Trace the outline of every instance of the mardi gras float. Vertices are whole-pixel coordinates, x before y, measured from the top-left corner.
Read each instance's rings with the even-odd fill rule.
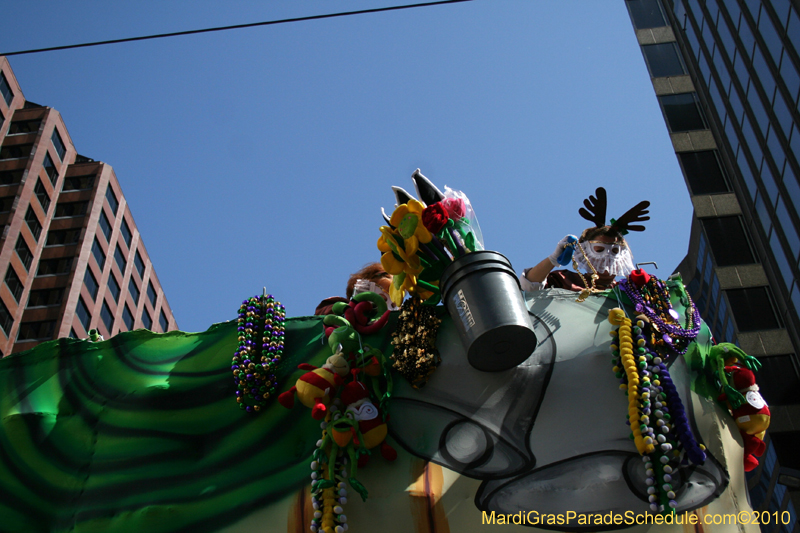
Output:
[[[330,315],[289,317],[277,298],[264,292],[242,301],[236,320],[214,325],[202,333],[132,331],[102,341],[58,339],[0,361],[0,492],[0,528],[4,531],[398,531],[470,531],[494,525],[568,531],[683,529],[694,523],[715,531],[755,531],[743,473],[757,464],[770,414],[754,383],[758,362],[731,344],[715,343],[677,275],[662,281],[637,268],[606,288],[599,273],[579,266],[602,262],[591,253],[616,253],[606,239],[565,238],[549,261],[585,272],[580,292],[559,288],[520,291],[521,280],[502,254],[484,249],[482,235],[469,200],[459,191],[441,191],[418,172],[414,173],[416,197],[395,187],[396,207],[380,229],[381,262],[393,278],[388,297],[402,308],[390,313],[384,295],[368,290],[334,306]],[[622,231],[635,231],[647,212],[642,204],[612,223],[619,252]],[[599,188],[581,213],[598,228],[605,227],[605,192]]]

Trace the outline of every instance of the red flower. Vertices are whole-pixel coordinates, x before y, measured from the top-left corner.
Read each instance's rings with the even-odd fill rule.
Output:
[[[447,211],[441,203],[440,201],[425,208],[422,213],[422,220],[424,227],[432,233],[436,234],[440,232],[448,222],[449,218]]]
[[[460,198],[454,198],[448,197],[441,202],[446,210],[450,218],[451,218],[455,221],[459,220],[465,216],[466,210],[466,206],[464,200]]]

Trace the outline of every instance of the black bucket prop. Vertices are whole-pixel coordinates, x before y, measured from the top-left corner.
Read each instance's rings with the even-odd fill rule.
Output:
[[[468,355],[468,362],[475,368],[482,371],[501,371],[513,368],[528,358],[536,348],[537,341],[516,273],[507,258],[498,252],[482,250],[470,253],[458,258],[444,270],[440,280],[442,299],[459,332]]]

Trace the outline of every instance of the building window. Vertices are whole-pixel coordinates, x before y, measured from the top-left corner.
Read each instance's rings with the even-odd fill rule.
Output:
[[[0,72],[0,95],[1,93],[7,106],[10,106],[13,99],[13,93],[7,80],[4,73]]]
[[[87,201],[79,201],[75,202],[57,202],[54,218],[67,217],[74,217],[83,216],[86,214],[89,202]]]
[[[98,223],[102,231],[106,238],[107,242],[110,242],[111,232],[112,234],[112,228],[108,218],[103,211],[101,211]]]
[[[18,341],[48,340],[52,338],[56,322],[55,320],[48,320],[50,321],[29,322],[21,324],[18,334]]]
[[[762,366],[757,375],[758,384],[766,401],[771,405],[793,405],[800,404],[800,395],[796,394],[800,387],[800,379],[796,368],[792,361],[792,355],[760,356],[759,361]]]
[[[140,292],[132,276],[129,281],[129,292],[131,296],[134,303],[138,305],[138,301],[140,294]]]
[[[113,274],[110,274],[108,278],[108,285],[109,291],[114,301],[117,302],[119,301],[120,287]]]
[[[160,312],[159,323],[163,332],[167,332],[168,328],[168,321],[166,316],[163,310]]]
[[[123,219],[120,227],[120,231],[127,246],[130,247],[132,239],[132,234],[128,225],[124,218]]]
[[[626,3],[630,12],[631,18],[636,29],[643,29],[659,27],[666,25],[664,17],[660,7],[660,2],[657,0],[627,0]]]
[[[127,305],[123,305],[123,311],[122,318],[128,331],[133,330],[134,323],[134,319],[133,315]]]
[[[27,308],[42,307],[49,307],[60,306],[62,301],[64,290],[63,288],[57,288],[55,289],[51,289],[31,290],[28,301]]]
[[[9,185],[15,185],[20,183],[22,179],[24,173],[24,169],[17,169],[15,170],[8,170],[0,171],[0,185],[6,186]]]
[[[152,330],[152,319],[147,309],[143,309],[142,317],[142,321],[145,328],[149,330]]]
[[[42,230],[42,227],[40,222],[31,205],[28,206],[25,217],[26,222],[35,240],[36,240],[37,242]]]
[[[95,236],[92,248],[92,253],[95,258],[98,265],[101,271],[102,271],[105,261],[105,255]]]
[[[114,256],[117,264],[121,273],[124,275],[126,266],[126,259],[124,254],[118,244],[117,245]]]
[[[756,263],[755,258],[752,252],[742,223],[741,217],[737,216],[702,219],[702,223],[715,259],[717,266],[729,266]]]
[[[16,302],[20,304],[20,298],[22,294],[24,287],[18,276],[11,265],[9,265],[5,279],[5,283],[13,296]]]
[[[0,159],[12,159],[25,158],[29,157],[33,149],[33,143],[27,143],[24,144],[13,145],[0,147]]]
[[[695,93],[685,93],[674,95],[666,95],[658,97],[663,109],[667,124],[671,132],[681,132],[705,129],[706,125],[697,102]]]
[[[55,186],[58,176],[58,171],[53,162],[51,157],[50,157],[49,153],[46,153],[43,163],[43,167],[51,182]]]
[[[91,189],[94,185],[95,175],[85,175],[83,176],[78,176],[66,177],[63,184],[62,191],[85,190]]]
[[[138,271],[140,278],[144,278],[145,265],[137,249],[134,260],[136,269]]]
[[[108,302],[103,302],[101,312],[101,318],[109,334],[112,334],[113,328],[113,324],[114,320],[113,315],[107,303]]]
[[[9,212],[13,204],[14,198],[12,195],[7,197],[0,197],[0,213]]]
[[[642,46],[642,48],[650,73],[651,77],[655,78],[671,76],[677,76],[686,74],[686,72],[678,52],[676,43],[666,43]]]
[[[110,183],[108,187],[107,186],[106,198],[113,213],[116,215],[119,203],[111,188]]]
[[[57,129],[54,129],[53,134],[51,137],[52,142],[56,152],[61,160],[63,161],[64,157],[66,153],[66,149],[60,135],[59,134]]]
[[[15,247],[17,254],[26,270],[29,270],[33,259],[33,255],[24,239],[21,233],[18,237]]]
[[[7,307],[1,299],[0,302],[0,326],[7,337],[12,327],[14,320]]]
[[[47,213],[50,203],[50,197],[43,185],[41,181],[38,181],[34,189],[34,192],[41,206],[44,213]]]
[[[152,283],[153,282],[148,282],[147,291],[147,295],[150,302],[154,309],[156,304],[157,294]]]
[[[95,278],[88,266],[84,278],[84,283],[93,300],[96,299],[99,287],[98,283]]]
[[[690,152],[684,152],[679,154],[679,159],[691,191],[693,195],[722,193],[729,192],[729,187],[721,166],[718,161],[716,151],[711,149],[710,151]]]
[[[730,289],[725,291],[738,328],[742,332],[775,329],[780,327],[767,287],[756,287],[741,289]]]
[[[68,258],[59,258],[40,260],[37,273],[37,277],[43,276],[68,274],[71,269],[74,257],[70,257]]]
[[[91,316],[85,303],[84,302],[82,297],[79,297],[78,303],[76,309],[76,313],[85,331],[88,333],[90,328]]]
[[[79,228],[72,228],[74,229],[58,230],[50,230],[47,237],[46,246],[67,245],[76,244],[79,240],[81,229]]]
[[[9,135],[20,134],[34,133],[38,132],[41,122],[40,118],[33,120],[24,120],[12,122],[9,127],[8,133]]]
[[[77,334],[74,329],[75,328],[70,328],[69,338],[78,339],[79,339],[78,335]]]

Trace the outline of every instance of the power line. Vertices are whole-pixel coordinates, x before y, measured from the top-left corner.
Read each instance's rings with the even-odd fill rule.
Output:
[[[204,33],[271,25],[348,16],[399,10],[472,1],[473,0],[442,0],[437,1],[397,6],[327,14],[252,23],[179,32],[152,35],[69,45],[4,53],[0,53],[3,56],[11,56],[70,49],[120,43]]]

